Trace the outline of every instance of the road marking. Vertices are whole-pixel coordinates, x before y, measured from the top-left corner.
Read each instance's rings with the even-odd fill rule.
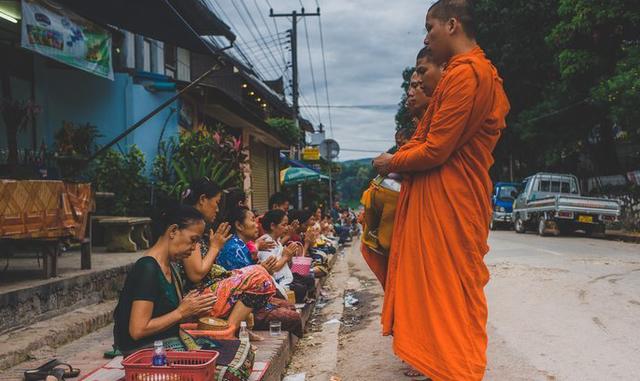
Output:
[[[539,248],[535,250],[537,250],[546,253],[551,254],[557,256],[563,256],[564,254],[558,252],[545,249],[539,249]]]

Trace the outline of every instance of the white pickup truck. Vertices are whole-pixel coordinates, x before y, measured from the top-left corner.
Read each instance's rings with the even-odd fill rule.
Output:
[[[551,234],[558,235],[562,233],[570,233],[577,230],[583,230],[588,235],[604,233],[605,229],[605,223],[617,221],[620,215],[620,204],[619,200],[585,197],[581,197],[578,180],[575,176],[566,174],[539,173],[524,179],[523,184],[523,192],[519,194],[514,203],[512,217],[514,224],[514,230],[518,233],[524,233],[528,230],[536,230],[540,236]]]

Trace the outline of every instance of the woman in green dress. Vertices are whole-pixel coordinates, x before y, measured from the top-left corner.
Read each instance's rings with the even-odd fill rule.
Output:
[[[196,209],[190,206],[181,205],[170,209],[154,220],[154,230],[159,239],[136,263],[128,275],[114,314],[114,335],[115,347],[127,355],[137,349],[152,345],[154,341],[179,336],[179,324],[184,321],[207,313],[215,303],[216,297],[212,294],[200,294],[196,290],[181,297],[176,289],[170,263],[182,260],[192,255],[204,231],[205,225],[203,215]]]

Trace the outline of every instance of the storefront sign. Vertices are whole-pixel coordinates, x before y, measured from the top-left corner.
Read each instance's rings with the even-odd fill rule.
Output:
[[[22,28],[21,45],[25,48],[66,64],[109,79],[113,79],[112,54],[111,55],[112,43],[111,33],[103,28],[49,1],[37,0],[22,0]]]
[[[316,161],[320,160],[320,152],[318,148],[319,147],[305,147],[303,150],[303,160],[306,161]]]

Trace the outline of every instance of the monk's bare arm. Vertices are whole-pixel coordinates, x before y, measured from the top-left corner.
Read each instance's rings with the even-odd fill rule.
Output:
[[[465,129],[473,105],[478,83],[473,70],[470,65],[461,65],[453,69],[444,80],[449,81],[445,84],[441,105],[433,117],[430,129],[424,142],[414,145],[407,149],[398,151],[391,160],[390,171],[397,172],[418,172],[428,170],[442,165],[454,151]]]

